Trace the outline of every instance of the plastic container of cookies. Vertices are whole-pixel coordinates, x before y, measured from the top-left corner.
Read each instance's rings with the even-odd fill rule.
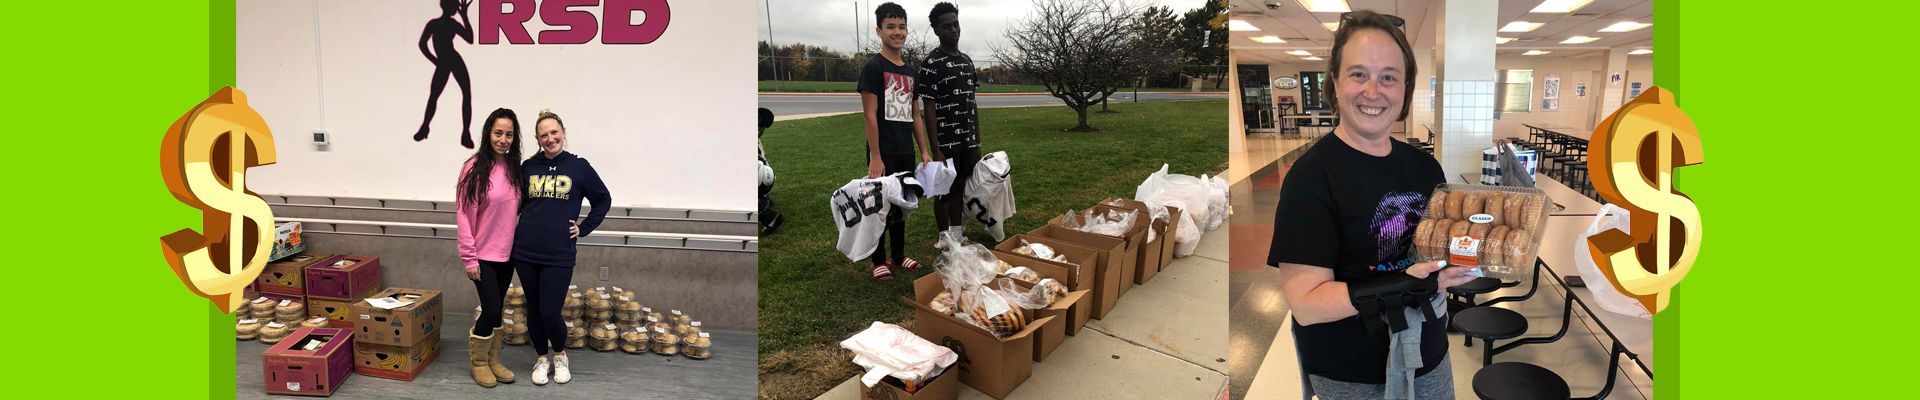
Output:
[[[616,350],[617,346],[618,332],[617,326],[610,324],[596,325],[590,329],[588,339],[588,347],[594,350],[604,352],[610,352]]]
[[[631,354],[641,354],[649,352],[650,335],[641,329],[624,330],[620,336],[619,345],[619,349],[624,352]]]
[[[682,354],[691,359],[704,360],[710,358],[710,351],[711,341],[707,334],[701,333],[694,336],[687,337],[685,341],[685,346],[682,350]]]
[[[652,344],[651,348],[654,353],[667,356],[679,355],[681,345],[682,337],[665,329],[654,329],[652,336]]]
[[[1453,265],[1477,266],[1480,275],[1509,281],[1529,279],[1541,244],[1552,201],[1542,189],[1448,183],[1437,186],[1427,204],[1426,217],[1414,229],[1412,250],[1417,262],[1444,260]]]

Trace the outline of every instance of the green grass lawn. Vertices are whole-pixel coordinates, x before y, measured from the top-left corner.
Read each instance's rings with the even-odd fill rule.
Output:
[[[771,81],[760,81],[757,88],[761,92],[855,92],[858,86],[853,82],[808,82],[786,81],[778,82],[778,90],[775,89],[776,83]],[[1036,85],[999,85],[989,84],[981,87],[977,93],[1047,93],[1044,86]],[[1140,88],[1140,92],[1189,92],[1188,88]],[[1225,88],[1215,89],[1203,87],[1202,92],[1227,92]],[[1130,88],[1122,92],[1131,92]]]
[[[907,255],[926,266],[919,274],[896,269],[894,283],[875,284],[866,270],[867,260],[850,261],[834,248],[838,236],[827,204],[830,194],[850,180],[865,177],[864,128],[858,113],[775,123],[761,140],[779,179],[771,196],[789,220],[779,233],[762,237],[759,253],[759,344],[762,399],[812,398],[859,372],[836,343],[877,321],[911,326],[912,310],[898,299],[912,296],[911,281],[931,272],[936,224],[928,198],[907,222]],[[1007,151],[1010,162],[1018,213],[1007,222],[1006,234],[1029,232],[1069,209],[1084,209],[1107,197],[1132,197],[1137,185],[1163,164],[1171,164],[1173,173],[1212,174],[1224,170],[1227,159],[1226,100],[1114,103],[1115,114],[1090,114],[1090,124],[1103,131],[1091,133],[1060,132],[1076,124],[1074,111],[1062,106],[981,109],[982,152]],[[969,239],[991,246],[996,243],[977,225],[969,226]]]

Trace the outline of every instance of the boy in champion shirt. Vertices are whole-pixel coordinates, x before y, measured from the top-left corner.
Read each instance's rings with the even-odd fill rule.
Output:
[[[875,32],[883,44],[881,52],[871,57],[862,69],[858,84],[865,120],[869,179],[900,172],[911,172],[917,165],[915,161],[930,162],[932,157],[921,151],[925,134],[913,96],[917,70],[904,61],[902,52],[908,32],[905,9],[891,1],[875,8],[875,20],[879,22]],[[903,215],[889,215],[885,236],[872,255],[870,272],[878,283],[892,282],[891,268],[896,266],[917,272],[918,262],[904,257],[905,228]],[[888,244],[892,244],[891,259],[886,258]]]
[[[930,150],[935,161],[952,161],[956,174],[948,194],[936,200],[934,211],[940,231],[964,230],[966,220],[963,216],[966,183],[972,175],[980,156],[975,95],[977,87],[976,70],[969,56],[958,49],[961,30],[957,18],[957,6],[947,2],[936,3],[928,17],[940,44],[939,48],[929,53],[920,66],[915,92],[930,116],[925,120],[932,121],[934,136],[930,142],[938,144]]]

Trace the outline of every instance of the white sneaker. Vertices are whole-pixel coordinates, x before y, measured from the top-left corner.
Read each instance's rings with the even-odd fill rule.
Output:
[[[563,354],[558,354],[554,356],[553,368],[554,374],[553,381],[563,384],[568,383],[571,379],[569,364],[567,356]]]
[[[544,385],[548,383],[548,378],[550,365],[547,357],[540,357],[537,360],[532,373],[532,380],[537,385]]]

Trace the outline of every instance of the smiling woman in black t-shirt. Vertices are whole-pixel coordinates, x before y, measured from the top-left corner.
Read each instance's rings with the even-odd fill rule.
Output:
[[[1413,92],[1408,78],[1416,76],[1410,45],[1393,17],[1364,10],[1343,15],[1329,63],[1328,100],[1341,120],[1333,135],[1320,139],[1293,164],[1282,184],[1268,264],[1280,268],[1284,297],[1293,310],[1295,342],[1312,389],[1321,399],[1380,398],[1396,392],[1422,399],[1454,398],[1446,351],[1444,306],[1437,293],[1473,278],[1462,275],[1468,267],[1445,268],[1433,262],[1413,264],[1410,238],[1425,212],[1429,194],[1446,179],[1435,158],[1390,136],[1391,125],[1407,116],[1405,101]],[[1400,344],[1418,346],[1419,362],[1396,369],[1398,382],[1390,378],[1389,349]],[[1381,324],[1395,314],[1423,321],[1414,335],[1395,335],[1394,329],[1412,329],[1400,323]],[[1405,293],[1406,303],[1387,305],[1353,293]],[[1420,312],[1434,313],[1438,319],[1425,320]]]

